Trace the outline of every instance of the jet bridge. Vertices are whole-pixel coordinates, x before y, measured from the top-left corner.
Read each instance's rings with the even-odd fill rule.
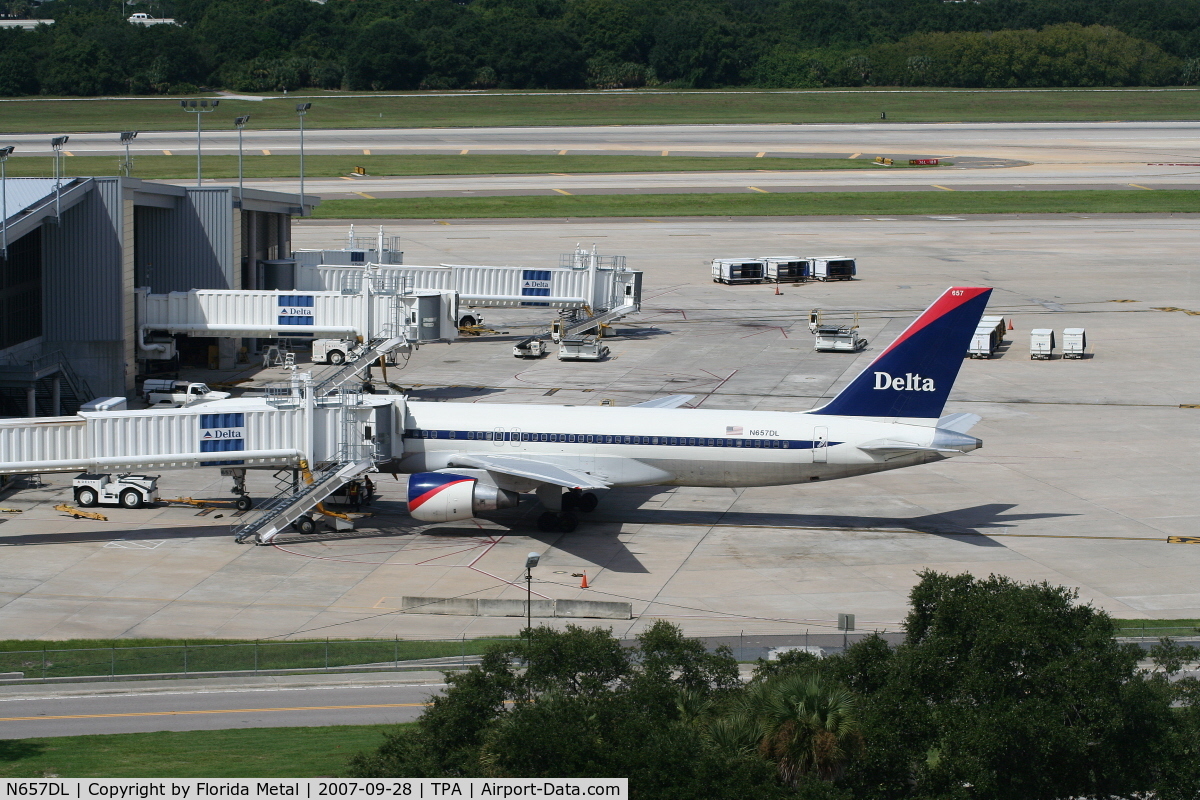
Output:
[[[332,515],[319,504],[350,481],[402,455],[407,403],[403,396],[363,394],[354,389],[358,377],[375,356],[367,355],[316,378],[310,373],[299,373],[286,383],[268,386],[262,396],[215,401],[177,409],[79,413],[70,417],[0,420],[0,475],[60,472],[122,472],[150,469],[186,469],[217,465],[229,471],[239,485],[246,469],[275,470],[278,492],[239,518],[233,529],[237,541],[268,544],[296,522],[312,530],[319,515]],[[380,343],[376,350],[382,352],[402,341],[397,337]],[[303,484],[292,479],[298,470],[306,476]]]
[[[635,312],[640,308],[642,272],[627,270],[624,256],[603,256],[588,250],[580,249],[560,257],[559,267],[550,269],[531,269],[523,267],[443,264],[434,266],[399,265],[388,263],[355,263],[341,257],[343,251],[314,250],[293,252],[296,263],[295,285],[299,291],[333,291],[355,295],[366,290],[399,293],[415,290],[457,291],[462,304],[470,307],[588,309],[593,313],[623,310],[621,316]]]

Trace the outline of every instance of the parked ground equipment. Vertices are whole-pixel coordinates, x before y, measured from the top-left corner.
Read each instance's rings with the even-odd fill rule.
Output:
[[[773,256],[760,258],[765,266],[765,278],[769,281],[777,283],[790,283],[804,282],[808,280],[810,271],[809,261],[798,257],[790,256],[781,257]]]
[[[712,264],[712,277],[714,282],[729,284],[756,283],[762,283],[765,278],[766,270],[766,264],[763,260],[755,259],[713,259]]]
[[[529,337],[514,345],[513,350],[513,355],[518,358],[539,358],[545,355],[547,351],[546,345],[544,341],[535,337]]]
[[[835,321],[824,321],[820,310],[815,309],[810,312],[809,319],[809,329],[815,335],[814,352],[857,352],[865,348],[868,343],[866,339],[859,337],[859,325],[857,311],[854,315],[853,323],[842,323]]]
[[[1067,328],[1063,330],[1062,341],[1062,357],[1065,359],[1081,359],[1085,357],[1087,344],[1086,339],[1086,332],[1084,328]]]
[[[990,359],[1004,340],[1006,332],[1006,325],[1002,316],[986,316],[981,318],[980,323],[972,337],[967,355],[971,358],[983,358]]]
[[[589,336],[581,337],[567,337],[562,339],[559,346],[558,360],[601,361],[609,355],[609,348],[601,343],[597,338]]]
[[[820,281],[841,280],[853,280],[856,275],[856,260],[845,256],[813,256],[807,258],[810,266],[810,278]]]
[[[73,481],[75,503],[85,508],[101,505],[119,505],[125,508],[136,509],[153,503],[159,499],[157,485],[158,476],[153,476],[126,474],[116,475],[100,473],[81,473]]]
[[[1053,352],[1055,348],[1055,338],[1053,329],[1033,329],[1030,333],[1030,358],[1035,359],[1050,360],[1053,356]]]
[[[213,391],[205,383],[194,383],[165,379],[149,379],[144,382],[143,391],[145,402],[150,405],[166,404],[176,407],[181,407],[203,402],[228,399],[231,393]]]

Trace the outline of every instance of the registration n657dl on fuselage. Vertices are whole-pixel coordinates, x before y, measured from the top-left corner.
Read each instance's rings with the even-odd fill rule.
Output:
[[[678,486],[741,487],[798,484],[844,478],[931,462],[977,449],[982,442],[966,433],[980,418],[973,414],[941,414],[992,289],[951,287],[927,309],[828,404],[805,412],[680,409],[691,396],[671,396],[625,408],[499,404],[409,403],[401,471],[411,473],[408,492],[409,514],[423,521],[446,522],[517,505],[521,493],[534,492],[546,509],[537,522],[542,530],[571,531],[577,526],[576,512],[594,510],[598,491],[623,486]]]

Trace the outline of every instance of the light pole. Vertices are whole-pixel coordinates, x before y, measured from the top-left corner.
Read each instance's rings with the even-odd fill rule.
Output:
[[[299,118],[300,144],[300,199],[301,201],[300,212],[301,217],[305,216],[304,185],[304,119],[307,112],[311,107],[311,103],[298,103],[295,108],[297,114]]]
[[[0,228],[0,237],[2,237],[2,250],[4,260],[7,260],[7,221],[8,217],[6,197],[6,162],[8,158],[14,150],[13,146],[0,147],[0,214],[3,218],[2,225]]]
[[[526,605],[527,613],[527,636],[529,641],[530,649],[532,644],[531,615],[531,585],[532,577],[531,572],[533,568],[537,566],[540,560],[540,555],[535,552],[530,552],[527,556],[525,564],[527,589],[527,601]]]
[[[120,166],[123,174],[127,177],[131,177],[133,170],[133,163],[130,154],[130,142],[138,136],[138,131],[125,131],[120,133],[120,143],[124,145],[125,149],[125,159]]]
[[[60,191],[62,172],[61,157],[62,159],[62,148],[66,145],[70,137],[65,135],[52,138],[51,145],[54,155],[55,168],[56,224],[61,218]]]
[[[180,100],[180,104],[187,112],[196,114],[197,122],[197,187],[201,186],[201,125],[202,115],[216,110],[220,101],[216,99],[210,101],[206,99],[199,100]]]
[[[250,114],[236,117],[234,123],[238,132],[239,163],[239,195],[238,200],[240,205],[243,200],[243,129],[250,119]]]

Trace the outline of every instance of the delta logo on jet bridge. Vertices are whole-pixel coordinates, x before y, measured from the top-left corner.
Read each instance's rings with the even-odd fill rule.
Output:
[[[222,414],[199,414],[200,434],[200,452],[228,452],[245,450],[245,415],[241,413],[226,413]],[[201,462],[201,466],[220,466],[245,464],[240,460],[221,460],[223,461]]]
[[[552,278],[550,270],[523,270],[522,274],[521,289],[522,296],[550,296],[552,285]],[[548,303],[522,302],[521,306],[548,306]]]
[[[277,324],[281,326],[289,326],[304,325],[311,326],[315,325],[314,296],[280,296],[278,298],[278,315]]]

